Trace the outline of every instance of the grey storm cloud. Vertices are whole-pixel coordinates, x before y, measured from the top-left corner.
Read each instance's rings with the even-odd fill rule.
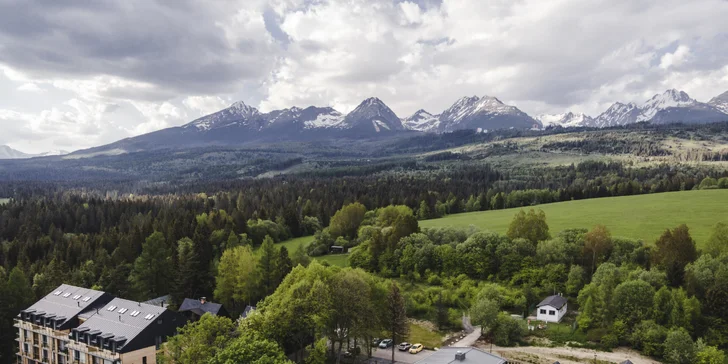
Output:
[[[53,1],[0,0],[0,62],[33,75],[79,77],[106,74],[153,84],[166,89],[193,94],[235,91],[242,81],[260,79],[271,67],[277,50],[267,32],[238,33],[239,38],[227,40],[221,19],[232,16],[225,7],[229,2],[129,0],[119,1]]]
[[[295,106],[328,105],[347,113],[366,97],[379,96],[401,117],[423,108],[437,114],[465,95],[492,95],[532,115],[573,111],[597,115],[615,101],[640,102],[669,88],[683,89],[702,102],[728,89],[728,1],[720,0],[285,0],[0,0],[0,127],[4,127],[0,142],[31,143],[32,136],[63,145],[93,146],[169,126],[180,125],[239,99],[264,110]],[[69,119],[78,121],[74,126],[62,121]]]

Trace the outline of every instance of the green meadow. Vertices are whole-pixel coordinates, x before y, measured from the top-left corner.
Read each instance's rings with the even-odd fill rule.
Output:
[[[295,238],[284,241],[275,245],[278,247],[285,246],[291,256],[299,246],[308,244],[314,240],[313,236],[305,236],[303,237]],[[332,265],[337,266],[344,267],[348,266],[348,254],[333,254],[313,258],[322,262],[325,261]]]
[[[728,189],[685,191],[642,195],[581,200],[538,205],[532,208],[544,210],[552,235],[569,228],[585,228],[589,229],[598,224],[603,224],[616,236],[639,239],[651,245],[667,228],[673,228],[684,223],[690,228],[690,232],[699,247],[708,239],[713,227],[718,222],[728,222]],[[447,227],[466,228],[473,226],[479,229],[505,233],[513,217],[521,208],[454,214],[442,218],[420,221],[420,228]],[[307,244],[314,240],[311,235],[281,242],[276,246],[285,246],[291,255],[300,245]],[[348,266],[347,255],[328,255],[314,258],[338,266]]]
[[[728,189],[718,189],[662,193],[654,194],[581,200],[538,205],[532,208],[544,210],[552,235],[569,228],[590,228],[597,224],[603,224],[610,230],[613,236],[617,236],[640,239],[651,245],[667,228],[672,228],[684,223],[690,228],[691,235],[699,246],[706,242],[714,225],[719,222],[728,222]],[[420,227],[458,227],[465,228],[471,226],[484,230],[506,233],[509,223],[520,208],[456,214],[437,219],[420,221]]]

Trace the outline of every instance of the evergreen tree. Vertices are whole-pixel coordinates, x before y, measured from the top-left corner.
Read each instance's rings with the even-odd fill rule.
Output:
[[[211,232],[209,227],[206,222],[198,222],[193,237],[193,250],[197,260],[196,264],[192,265],[190,268],[198,278],[197,287],[198,296],[211,296],[214,286],[214,278],[211,272],[211,263],[213,256],[213,250],[210,241]]]
[[[275,265],[275,286],[277,287],[283,280],[286,276],[293,268],[293,263],[285,246],[280,246],[279,253]]]
[[[136,297],[142,300],[158,297],[169,293],[169,284],[172,279],[173,271],[172,258],[172,251],[167,247],[165,238],[161,232],[153,232],[146,240],[143,246],[141,255],[135,261],[129,279],[132,284]]]
[[[390,286],[387,298],[386,325],[393,341],[392,350],[392,362],[395,362],[395,348],[400,339],[403,339],[407,337],[409,333],[409,327],[406,314],[406,306],[404,298],[397,283],[392,282]]]
[[[201,277],[198,274],[197,268],[199,264],[199,260],[194,248],[194,242],[188,238],[184,238],[178,241],[177,248],[177,258],[176,273],[174,279],[173,289],[170,293],[172,301],[175,305],[179,306],[185,298],[197,298],[203,295],[198,295],[197,291],[202,283]]]
[[[276,274],[276,265],[278,261],[278,252],[275,247],[273,240],[270,236],[266,236],[259,250],[260,257],[259,255],[257,270],[258,281],[260,286],[261,295],[266,296],[270,294],[275,290],[277,277]]]

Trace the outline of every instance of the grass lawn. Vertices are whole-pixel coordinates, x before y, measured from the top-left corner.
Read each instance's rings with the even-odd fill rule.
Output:
[[[349,267],[348,258],[348,254],[332,254],[316,257],[313,258],[322,262],[325,261],[334,266],[345,267]]]
[[[431,349],[437,347],[437,348],[441,347],[442,343],[442,336],[439,332],[433,331],[427,328],[420,325],[414,323],[410,323],[410,331],[408,339],[407,338],[408,342],[414,344],[418,343],[423,344],[426,348]]]
[[[568,342],[577,342],[583,344],[587,342],[586,334],[580,330],[573,331],[572,327],[572,323],[567,323],[564,322],[560,323],[548,323],[546,329],[541,330],[537,329],[533,334],[534,336],[547,338],[553,342],[562,345]],[[538,325],[540,321],[532,321],[532,325]]]
[[[295,238],[284,241],[276,244],[277,247],[284,246],[286,247],[290,254],[291,254],[297,250],[299,246],[308,244],[314,240],[314,236],[305,236],[303,237]]]
[[[691,235],[699,246],[706,242],[714,225],[719,222],[728,222],[728,189],[708,190],[673,192],[633,196],[616,197],[571,201],[533,206],[545,212],[552,236],[567,228],[590,228],[597,224],[603,224],[610,230],[613,236],[641,239],[651,245],[666,228],[673,228],[684,223],[690,228]],[[509,223],[520,208],[502,210],[486,211],[456,214],[437,219],[420,221],[420,227],[467,227],[471,225],[484,230],[506,233]]]
[[[314,240],[313,236],[305,236],[303,237],[295,238],[291,239],[275,244],[277,248],[278,247],[285,246],[288,251],[291,257],[299,246],[308,244]],[[334,266],[347,267],[348,265],[348,254],[333,254],[331,255],[326,255],[318,257],[313,257],[313,258],[322,262],[325,261]]]

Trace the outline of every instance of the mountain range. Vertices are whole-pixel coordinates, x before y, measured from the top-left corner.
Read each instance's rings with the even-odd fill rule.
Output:
[[[183,126],[165,129],[75,153],[84,155],[113,154],[153,149],[213,145],[234,145],[254,142],[309,141],[333,138],[372,138],[403,133],[427,132],[438,133],[450,132],[463,129],[472,129],[486,132],[490,130],[511,128],[524,129],[536,129],[555,126],[568,127],[610,127],[639,122],[668,123],[676,122],[695,123],[723,121],[728,120],[728,92],[711,99],[708,103],[699,102],[691,98],[684,92],[672,89],[656,95],[640,106],[633,103],[626,104],[617,102],[595,118],[581,113],[568,112],[554,115],[540,115],[534,118],[514,106],[506,104],[492,96],[473,96],[460,98],[450,107],[436,115],[422,109],[407,117],[401,119],[381,100],[375,97],[368,98],[346,115],[330,107],[310,106],[306,108],[294,107],[264,113],[241,101],[215,113],[201,117]]]
[[[541,115],[537,118],[545,125],[559,125],[565,127],[575,126],[596,127],[608,127],[624,125],[639,122],[650,122],[656,124],[665,124],[677,122],[692,123],[708,123],[728,120],[728,91],[712,99],[707,103],[703,103],[689,97],[686,92],[670,89],[661,94],[655,95],[640,106],[634,103],[625,104],[620,102],[616,102],[600,115],[594,118],[581,114],[570,113],[554,115]]]
[[[51,151],[38,154],[29,154],[21,152],[6,145],[0,145],[0,159],[24,159],[36,157],[51,156],[56,156],[68,154],[68,152],[61,150]]]

